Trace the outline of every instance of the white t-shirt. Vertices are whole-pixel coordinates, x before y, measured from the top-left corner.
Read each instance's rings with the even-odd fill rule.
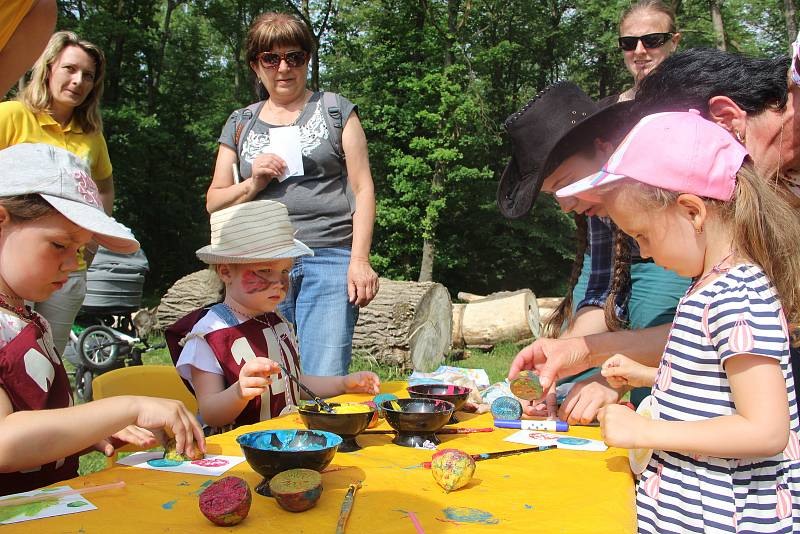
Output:
[[[193,367],[199,370],[224,376],[224,372],[213,351],[203,336],[211,332],[231,326],[211,309],[196,323],[188,335],[188,339],[182,351],[176,364],[176,368],[181,377],[188,381],[193,386],[191,374]],[[239,325],[248,319],[235,313],[234,313]]]

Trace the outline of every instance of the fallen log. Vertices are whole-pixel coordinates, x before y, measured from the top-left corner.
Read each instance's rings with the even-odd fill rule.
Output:
[[[162,298],[156,311],[159,327],[164,329],[197,308],[222,301],[224,285],[215,272],[209,269],[205,269],[190,274],[176,281]]]
[[[457,348],[468,347],[482,347],[491,346],[503,341],[512,341],[539,336],[541,327],[537,302],[533,292],[527,289],[510,292],[501,292],[463,304],[454,304],[453,319],[453,346]]]
[[[452,322],[452,306],[448,290],[442,284],[395,281],[381,278],[379,291],[374,300],[360,311],[353,338],[353,349],[365,351],[378,362],[406,369],[414,369],[429,373],[442,364],[451,344]]]

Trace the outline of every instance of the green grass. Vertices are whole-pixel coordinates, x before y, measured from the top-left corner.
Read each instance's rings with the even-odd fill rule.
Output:
[[[468,356],[463,359],[456,359],[456,352],[447,357],[445,364],[466,368],[482,368],[486,370],[491,383],[503,380],[506,376],[511,362],[522,346],[510,343],[506,343],[496,346],[491,352],[483,352],[475,350],[469,350],[464,353]],[[349,371],[369,370],[375,372],[384,381],[405,380],[409,374],[396,367],[380,364],[363,353],[355,353]],[[108,463],[105,456],[98,452],[93,452],[80,457],[79,475],[84,475],[104,469]],[[173,365],[167,349],[157,349],[143,355],[143,362],[148,365]],[[74,368],[65,360],[65,366],[70,373],[74,372]],[[152,339],[153,344],[159,343],[161,339]],[[81,402],[77,397],[75,402]]]

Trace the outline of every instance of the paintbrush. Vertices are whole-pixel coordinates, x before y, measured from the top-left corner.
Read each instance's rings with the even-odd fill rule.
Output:
[[[548,445],[546,446],[534,447],[519,449],[471,455],[474,461],[479,461],[498,458],[508,456],[523,454],[527,453],[544,451],[557,448],[555,445]],[[425,469],[431,469],[431,462],[425,462],[422,464]]]
[[[344,534],[347,521],[351,512],[356,491],[361,487],[361,481],[348,485],[350,486],[347,493],[343,501],[336,529],[336,534]]]
[[[51,499],[59,499],[65,496],[75,495],[79,494],[82,496],[91,493],[105,490],[121,488],[126,485],[124,481],[117,482],[103,485],[94,486],[90,486],[82,488],[59,492],[53,492],[41,493],[34,495],[22,497],[0,500],[0,507],[14,506]]]
[[[334,413],[333,408],[303,384],[287,370],[285,366],[276,362],[276,363],[287,377],[293,381],[301,389],[313,399],[313,400],[321,409],[328,413]]]
[[[484,428],[443,428],[436,431],[436,434],[464,434],[488,432],[494,431],[494,428],[490,427]],[[395,434],[396,430],[382,430],[366,430],[361,433],[361,435],[366,434]]]

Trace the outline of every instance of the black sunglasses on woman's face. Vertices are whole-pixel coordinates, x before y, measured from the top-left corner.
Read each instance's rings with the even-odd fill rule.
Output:
[[[288,67],[292,68],[296,68],[304,65],[307,59],[307,53],[304,51],[292,51],[281,54],[268,52],[262,52],[257,55],[258,58],[262,67],[269,69],[272,68],[278,68],[282,60],[286,62]]]
[[[646,49],[652,49],[661,47],[669,40],[673,37],[673,33],[666,32],[664,33],[653,33],[640,36],[621,36],[618,40],[620,48],[625,51],[632,51],[636,49],[637,45],[640,40]]]

